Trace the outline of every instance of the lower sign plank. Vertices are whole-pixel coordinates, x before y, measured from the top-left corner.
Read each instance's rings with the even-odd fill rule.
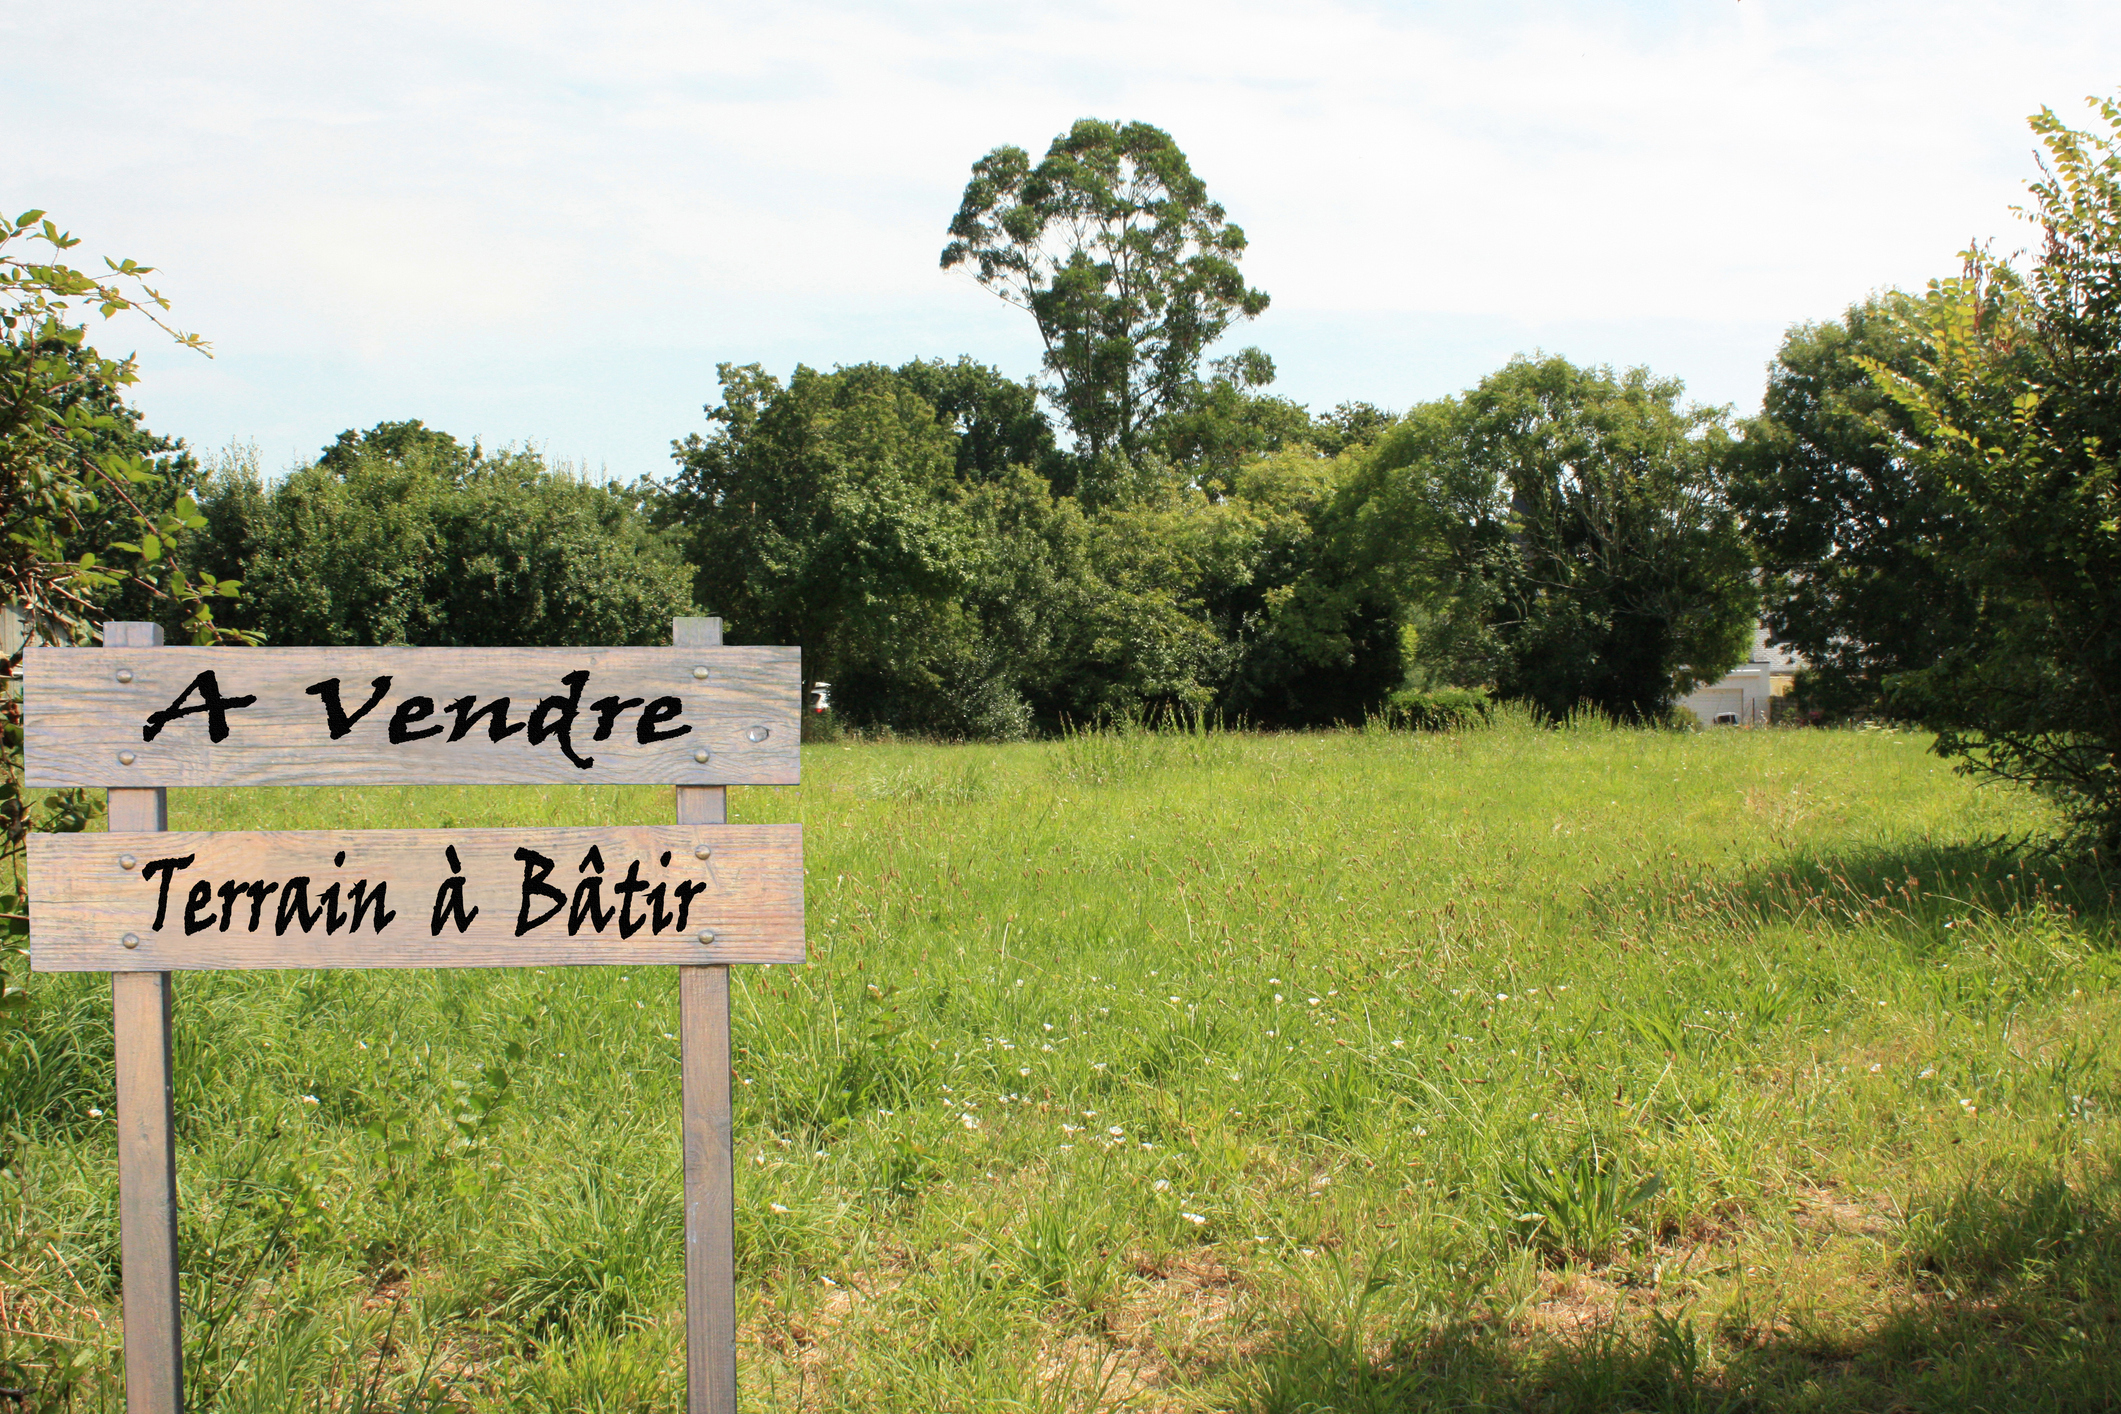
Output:
[[[32,968],[44,971],[137,971],[296,968],[457,967],[610,964],[798,963],[805,960],[800,825],[531,829],[33,835],[30,842]]]

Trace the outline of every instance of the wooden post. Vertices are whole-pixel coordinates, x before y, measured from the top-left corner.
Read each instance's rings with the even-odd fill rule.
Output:
[[[685,1215],[687,1414],[737,1414],[735,1352],[734,1211],[728,966],[709,965],[679,967]],[[726,787],[680,786],[676,788],[676,817],[679,824],[726,824]],[[677,647],[721,647],[721,621],[715,618],[675,619],[672,640]]]
[[[127,1414],[182,1414],[183,1386],[174,1158],[170,1016],[170,972],[113,972],[113,987],[126,1403]],[[113,835],[167,830],[165,790],[153,788],[108,790],[108,826]],[[124,667],[118,658],[163,644],[163,629],[152,623],[116,622],[104,624],[104,652],[115,672]],[[111,848],[122,851],[125,841],[113,838]]]

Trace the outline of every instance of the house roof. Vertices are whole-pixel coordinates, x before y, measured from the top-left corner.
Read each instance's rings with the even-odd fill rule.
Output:
[[[1755,665],[1768,665],[1773,672],[1795,672],[1809,666],[1805,660],[1786,645],[1770,644],[1768,627],[1760,625],[1755,628],[1752,648],[1748,661]]]

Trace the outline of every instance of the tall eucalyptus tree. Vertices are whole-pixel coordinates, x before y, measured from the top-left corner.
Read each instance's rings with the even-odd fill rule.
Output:
[[[975,163],[941,258],[943,269],[969,265],[982,286],[1033,315],[1045,346],[1046,390],[1076,436],[1078,454],[1090,463],[1107,454],[1136,457],[1155,422],[1192,398],[1203,353],[1238,320],[1256,317],[1270,302],[1265,292],[1247,286],[1238,267],[1247,239],[1208,192],[1169,133],[1148,124],[1081,119],[1055,140],[1036,166],[1022,147],[999,146]]]

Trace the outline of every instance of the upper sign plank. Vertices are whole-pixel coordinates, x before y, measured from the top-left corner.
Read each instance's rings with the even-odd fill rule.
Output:
[[[680,648],[31,648],[24,659],[26,776],[29,787],[184,787],[474,783],[795,784],[799,782],[800,650],[792,647]]]

